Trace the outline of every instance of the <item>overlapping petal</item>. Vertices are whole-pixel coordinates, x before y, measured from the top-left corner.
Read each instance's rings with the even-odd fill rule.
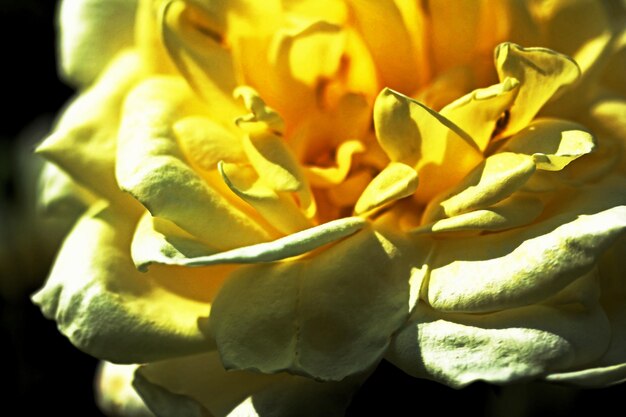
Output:
[[[45,287],[32,297],[47,317],[56,320],[60,330],[78,347],[92,355],[115,362],[139,363],[204,351],[215,344],[198,326],[198,319],[209,316],[212,299],[230,270],[226,267],[194,270],[185,270],[168,267],[153,268],[146,275],[137,271],[130,258],[130,241],[136,220],[102,204],[97,204],[84,214],[66,240]]]

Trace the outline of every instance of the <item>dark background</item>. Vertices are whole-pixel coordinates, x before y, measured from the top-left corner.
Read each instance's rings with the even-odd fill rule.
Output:
[[[2,48],[0,71],[2,114],[0,118],[0,347],[2,351],[2,379],[6,386],[2,388],[3,415],[29,416],[44,416],[60,413],[64,415],[101,416],[94,403],[92,388],[93,374],[97,361],[74,348],[57,330],[54,323],[45,319],[28,298],[43,282],[61,238],[71,225],[38,218],[35,212],[35,187],[38,164],[31,154],[33,146],[48,132],[56,113],[73,94],[72,90],[59,81],[56,70],[54,15],[57,2],[48,0],[0,0],[0,36]],[[371,415],[374,410],[384,409],[380,416],[432,414],[443,415],[524,417],[539,416],[613,415],[623,413],[623,399],[626,395],[626,384],[599,390],[581,390],[536,383],[498,387],[478,383],[462,390],[454,390],[435,383],[411,378],[387,363],[382,363],[377,371],[357,394],[348,412],[350,417]]]

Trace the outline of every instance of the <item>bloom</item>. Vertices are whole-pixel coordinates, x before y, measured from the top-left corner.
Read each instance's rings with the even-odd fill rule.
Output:
[[[425,2],[347,0],[303,1],[122,1],[65,1],[62,7],[62,65],[66,76],[82,90],[37,151],[68,173],[62,199],[79,184],[86,210],[65,242],[46,285],[33,299],[75,345],[100,359],[132,365],[134,387],[154,414],[168,415],[184,408],[219,415],[249,412],[292,415],[312,395],[320,408],[297,412],[341,415],[354,389],[383,356],[408,373],[459,387],[479,379],[497,383],[533,378],[602,385],[625,379],[624,283],[618,267],[626,224],[622,81],[610,77],[623,66],[623,26],[611,20],[606,4],[595,2],[559,2],[534,6],[519,2],[462,2],[453,7]],[[572,33],[572,16],[589,22],[577,36],[560,37]]]

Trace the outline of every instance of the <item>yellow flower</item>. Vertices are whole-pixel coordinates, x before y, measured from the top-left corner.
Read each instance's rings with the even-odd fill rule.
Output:
[[[342,415],[353,392],[383,357],[409,374],[460,387],[477,380],[500,383],[532,378],[600,386],[626,379],[626,285],[619,263],[625,252],[626,207],[625,118],[624,54],[626,47],[622,9],[609,2],[584,1],[524,2],[461,1],[449,2],[349,0],[199,0],[133,1],[66,0],[61,7],[61,64],[65,77],[81,91],[37,150],[79,184],[86,211],[67,238],[46,285],[33,299],[77,347],[106,361],[131,365],[102,371],[103,406],[124,402],[131,415],[140,402],[106,375],[129,382],[156,415],[179,415],[183,409],[214,415],[264,415]],[[316,410],[305,407],[308,397],[316,398]]]

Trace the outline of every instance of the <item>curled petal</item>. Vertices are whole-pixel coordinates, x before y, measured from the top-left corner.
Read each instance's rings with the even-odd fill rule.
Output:
[[[592,269],[602,255],[626,228],[626,208],[623,193],[616,191],[623,188],[623,181],[610,181],[602,186],[582,188],[576,196],[563,197],[568,201],[557,203],[558,213],[528,227],[496,234],[442,241],[438,245],[438,255],[431,265],[432,269],[425,297],[428,303],[437,310],[464,312],[485,312],[528,305],[544,300]],[[547,206],[545,211],[553,214],[556,207]]]
[[[425,203],[438,191],[445,189],[458,182],[484,158],[470,137],[453,123],[438,113],[422,104],[404,95],[389,89],[384,89],[377,98],[374,107],[374,123],[378,142],[393,162],[400,162],[412,166],[419,172],[420,186],[417,191],[417,199]]]
[[[417,172],[411,167],[399,162],[392,162],[371,181],[361,195],[355,206],[355,214],[359,215],[372,210],[380,208],[399,199],[412,195],[418,187],[418,179]]]
[[[490,156],[464,178],[459,184],[442,196],[432,201],[425,211],[424,218],[427,222],[449,216],[453,216],[481,208],[485,208],[498,202],[509,196],[522,187],[535,171],[535,164],[533,158],[526,155],[505,152]]]
[[[213,341],[198,328],[198,319],[208,315],[213,297],[230,270],[222,268],[186,271],[169,267],[154,268],[147,274],[138,273],[129,256],[128,250],[135,219],[122,217],[119,213],[98,203],[83,215],[64,243],[45,286],[33,296],[33,301],[39,306],[46,317],[56,320],[59,329],[77,347],[94,356],[119,363],[141,363],[184,354],[191,354],[211,348]]]
[[[505,147],[507,151],[531,155],[535,161],[538,169],[550,171],[556,171],[561,170],[571,162],[576,159],[591,152],[595,149],[595,141],[593,135],[585,130],[583,126],[573,122],[549,119],[540,119],[534,121],[527,127],[514,136],[507,142]]]
[[[510,118],[506,128],[502,134],[504,136],[516,133],[529,124],[545,103],[549,100],[563,87],[575,82],[580,75],[580,70],[575,61],[568,57],[551,50],[542,48],[524,48],[512,43],[503,43],[496,48],[495,55],[496,69],[501,80],[511,77],[519,80],[520,84],[519,92],[510,111]]]
[[[276,240],[260,244],[247,246],[211,255],[181,260],[173,259],[166,263],[189,266],[203,266],[227,263],[249,263],[274,262],[305,254],[325,245],[329,244],[355,233],[364,227],[366,223],[361,217],[347,217],[297,232]]]
[[[271,236],[213,188],[188,165],[179,147],[172,127],[175,121],[184,115],[187,108],[193,104],[191,93],[182,80],[168,77],[147,79],[131,93],[125,104],[123,121],[120,130],[117,154],[116,175],[121,188],[128,192],[149,209],[152,215],[167,219],[201,239],[221,249],[228,249],[267,240]]]
[[[497,130],[499,122],[512,105],[517,96],[520,82],[512,78],[506,78],[500,83],[487,88],[476,90],[441,109],[441,114],[453,122],[466,132],[473,140],[478,148],[482,151],[486,149],[493,135]]]

